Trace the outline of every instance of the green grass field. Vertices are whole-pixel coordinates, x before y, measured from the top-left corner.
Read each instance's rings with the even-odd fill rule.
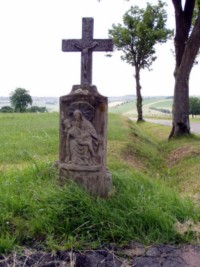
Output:
[[[196,136],[174,140],[167,142],[167,138],[170,128],[148,123],[137,124],[129,121],[124,117],[114,114],[109,114],[108,127],[108,149],[107,164],[112,174],[113,182],[113,190],[107,199],[94,198],[90,196],[75,184],[71,182],[63,187],[59,186],[59,178],[54,163],[58,158],[58,113],[50,113],[46,114],[0,114],[0,123],[1,127],[0,136],[0,205],[1,209],[0,218],[0,254],[24,246],[33,246],[40,244],[44,249],[93,248],[112,243],[123,245],[132,240],[138,241],[144,244],[154,244],[163,243],[176,244],[184,242],[198,243],[200,224],[200,198],[199,159],[200,139]]]
[[[166,114],[156,110],[151,109],[153,108],[160,109],[167,109],[171,111],[172,109],[172,99],[161,98],[155,97],[157,98],[144,98],[143,101],[143,112],[144,116],[153,116],[155,117],[165,115],[166,117]],[[125,102],[119,105],[114,106],[109,108],[109,112],[112,113],[116,113],[126,115],[135,115],[137,114],[136,105],[136,101],[131,101],[129,102]]]
[[[171,102],[173,102],[172,99],[168,100],[170,99],[166,99],[162,100],[152,103],[150,106],[158,108],[169,108],[171,111],[172,105],[173,103]]]
[[[58,131],[59,127],[58,120],[58,113],[28,114],[14,114],[0,114],[0,123],[1,127],[0,136],[0,151],[1,151],[0,155],[1,169],[4,167],[9,166],[9,168],[15,167],[16,164],[20,166],[24,164],[30,163],[35,161],[44,162],[51,161],[55,158],[55,154],[58,148]]]

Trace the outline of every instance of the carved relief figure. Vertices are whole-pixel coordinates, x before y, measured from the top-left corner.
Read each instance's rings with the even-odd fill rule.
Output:
[[[73,116],[72,121],[68,119],[64,120],[64,124],[66,137],[66,155],[65,162],[68,164],[72,164],[86,166],[91,166],[97,164],[97,160],[98,138],[96,131],[90,121],[86,119],[83,115],[78,109],[73,112]]]
[[[91,45],[87,47],[83,47],[78,44],[74,44],[74,46],[82,51],[81,62],[82,67],[83,71],[83,76],[84,74],[85,79],[87,79],[88,72],[89,62],[89,54],[90,50],[91,50],[97,46],[100,45],[96,41],[91,44]]]

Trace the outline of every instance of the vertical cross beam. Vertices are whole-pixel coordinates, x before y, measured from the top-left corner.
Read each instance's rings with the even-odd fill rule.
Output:
[[[111,39],[93,39],[93,28],[94,22],[93,18],[82,18],[82,39],[72,39],[62,40],[62,51],[65,52],[81,52],[81,85],[91,85],[92,83],[92,52],[109,51],[113,51],[113,40]]]

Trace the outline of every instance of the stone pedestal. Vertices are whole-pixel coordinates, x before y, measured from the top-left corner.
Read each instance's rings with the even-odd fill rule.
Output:
[[[59,165],[59,172],[62,185],[69,179],[72,179],[84,188],[91,194],[95,196],[107,196],[112,186],[111,176],[106,168],[107,126],[107,108],[108,110],[107,98],[99,94],[95,86],[85,85],[74,85],[70,94],[60,98],[60,142]]]

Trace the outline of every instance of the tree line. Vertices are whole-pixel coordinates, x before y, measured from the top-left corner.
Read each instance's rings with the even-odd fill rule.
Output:
[[[21,88],[17,88],[11,93],[10,98],[11,106],[3,106],[0,110],[1,113],[5,113],[20,112],[20,113],[25,112],[29,112],[33,113],[40,112],[42,113],[47,112],[47,111],[46,107],[32,106],[33,101],[31,95],[30,95],[28,90]]]

